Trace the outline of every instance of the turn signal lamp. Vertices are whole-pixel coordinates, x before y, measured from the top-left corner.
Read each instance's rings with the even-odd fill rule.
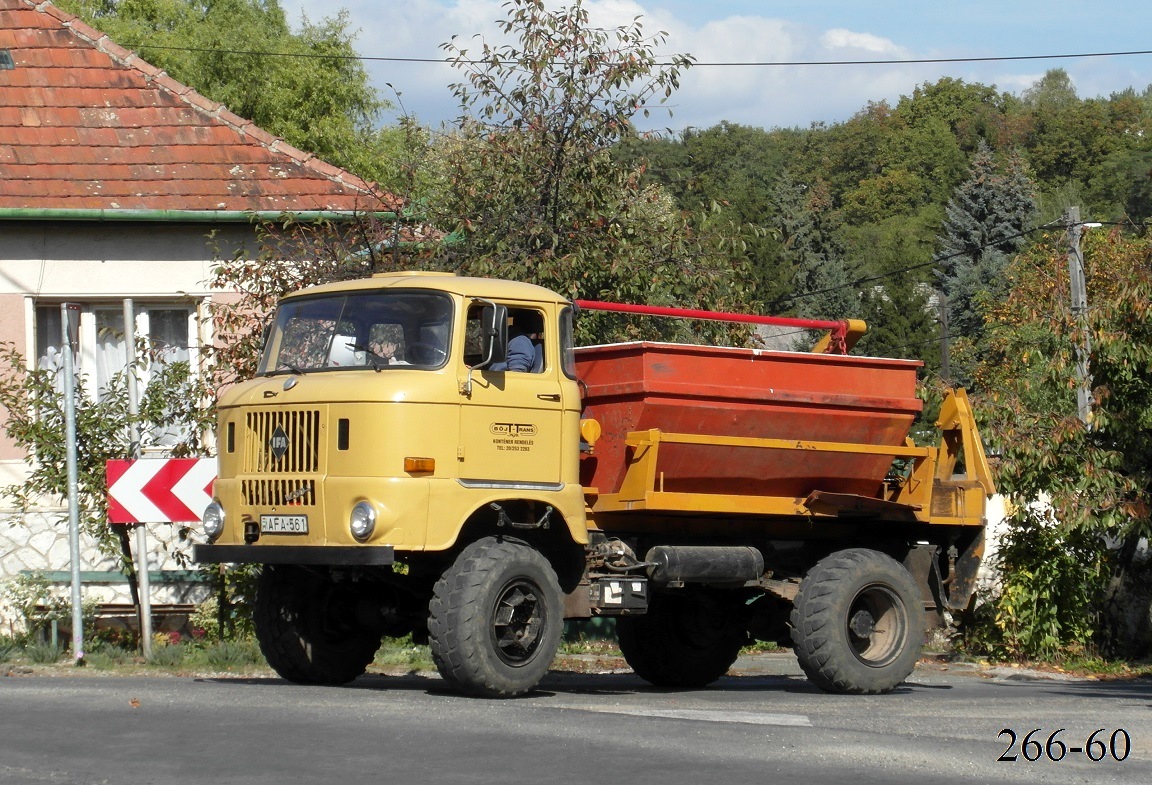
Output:
[[[431,473],[435,471],[435,459],[424,457],[404,457],[404,471],[410,473]]]
[[[600,424],[597,420],[591,419],[582,419],[579,426],[582,440],[592,448],[600,437],[602,433],[602,429]]]

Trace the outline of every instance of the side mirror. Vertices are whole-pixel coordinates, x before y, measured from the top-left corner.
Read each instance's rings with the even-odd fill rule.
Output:
[[[486,301],[481,312],[481,354],[483,359],[471,368],[480,369],[504,359],[507,353],[508,334],[507,325],[508,311],[507,307]]]

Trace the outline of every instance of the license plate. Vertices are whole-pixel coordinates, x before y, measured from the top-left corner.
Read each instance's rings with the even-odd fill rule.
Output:
[[[260,519],[262,534],[308,534],[308,515],[262,515]]]

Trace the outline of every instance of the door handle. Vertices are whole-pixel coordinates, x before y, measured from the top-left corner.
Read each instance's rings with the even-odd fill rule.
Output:
[[[551,394],[538,394],[537,397],[538,399],[547,401],[558,402],[561,400],[561,395],[557,393],[553,393]]]

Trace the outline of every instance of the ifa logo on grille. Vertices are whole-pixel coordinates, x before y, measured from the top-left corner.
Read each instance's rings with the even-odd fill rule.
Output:
[[[273,432],[268,442],[269,448],[277,461],[283,458],[289,447],[289,443],[288,436],[282,426],[278,425]]]

